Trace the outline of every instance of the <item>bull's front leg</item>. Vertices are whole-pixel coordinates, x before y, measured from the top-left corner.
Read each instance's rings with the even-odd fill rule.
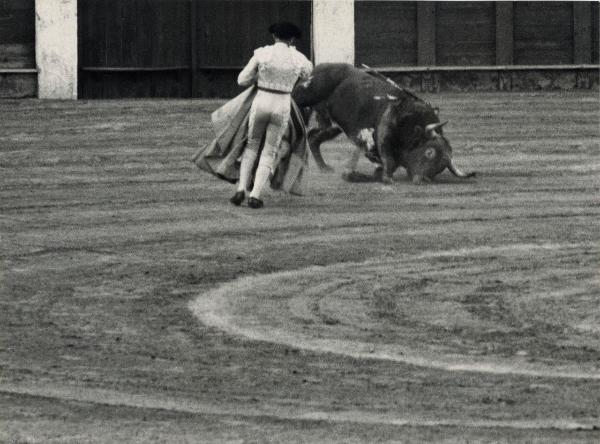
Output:
[[[340,128],[334,125],[330,117],[325,103],[321,103],[314,106],[313,108],[315,119],[317,126],[309,131],[308,138],[309,147],[314,158],[319,168],[323,172],[332,172],[333,168],[326,163],[322,156],[320,148],[321,144],[338,136],[342,131]],[[309,119],[306,119],[307,124]]]
[[[358,146],[354,146],[350,157],[346,163],[342,177],[346,181],[352,182],[354,181],[358,181],[358,174],[356,170],[358,162],[363,151],[361,147]]]
[[[382,162],[381,181],[385,184],[393,184],[393,175],[397,167],[395,159],[387,153],[387,150],[383,149],[381,153],[381,158]]]
[[[398,166],[397,162],[391,154],[393,152],[395,143],[390,134],[390,126],[388,121],[381,121],[377,128],[377,150],[381,159],[381,181],[385,184],[393,184],[393,175]]]

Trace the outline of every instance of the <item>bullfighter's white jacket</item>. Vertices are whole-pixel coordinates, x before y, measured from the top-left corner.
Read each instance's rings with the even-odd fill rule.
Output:
[[[293,47],[281,42],[277,42],[274,44],[256,49],[253,56],[245,67],[240,73],[238,77],[238,84],[241,86],[249,86],[255,83],[261,88],[287,93],[291,93],[295,83],[300,78],[305,79],[309,77],[312,71],[313,67],[312,63],[301,53]]]

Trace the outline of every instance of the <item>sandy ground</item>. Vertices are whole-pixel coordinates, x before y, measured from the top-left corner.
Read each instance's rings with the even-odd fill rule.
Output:
[[[261,212],[228,204],[233,187],[199,172],[188,160],[198,145],[210,141],[209,114],[222,102],[189,100],[62,102],[0,101],[0,443],[219,442],[598,442],[600,438],[600,378],[599,237],[600,193],[599,99],[596,93],[504,94],[445,94],[426,96],[450,122],[446,131],[461,169],[479,171],[478,179],[461,181],[444,172],[433,185],[414,186],[400,170],[395,185],[347,184],[340,179],[341,166],[349,152],[343,137],[324,146],[324,155],[338,172],[321,175],[311,163],[309,191],[302,198],[268,192]],[[373,167],[362,159],[360,169],[368,174]]]

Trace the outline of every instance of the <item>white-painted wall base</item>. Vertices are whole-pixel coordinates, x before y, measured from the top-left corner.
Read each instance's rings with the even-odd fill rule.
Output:
[[[315,64],[327,62],[340,62],[354,64],[355,54],[354,11],[354,0],[313,0],[313,45]]]
[[[44,99],[77,99],[77,76],[78,70],[77,31],[77,0],[35,0],[36,22],[36,59],[38,71],[38,97]]]

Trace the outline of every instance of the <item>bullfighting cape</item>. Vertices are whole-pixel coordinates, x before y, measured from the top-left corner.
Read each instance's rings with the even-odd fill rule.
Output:
[[[239,178],[240,160],[245,147],[248,135],[248,124],[251,105],[257,91],[257,87],[251,87],[219,108],[211,114],[212,127],[216,136],[212,142],[200,148],[191,160],[202,170],[231,183],[235,183]],[[294,194],[303,194],[303,173],[308,164],[308,148],[306,132],[306,128],[299,109],[292,99],[291,114],[286,132],[282,140],[274,172],[270,182],[271,188],[278,189]]]

